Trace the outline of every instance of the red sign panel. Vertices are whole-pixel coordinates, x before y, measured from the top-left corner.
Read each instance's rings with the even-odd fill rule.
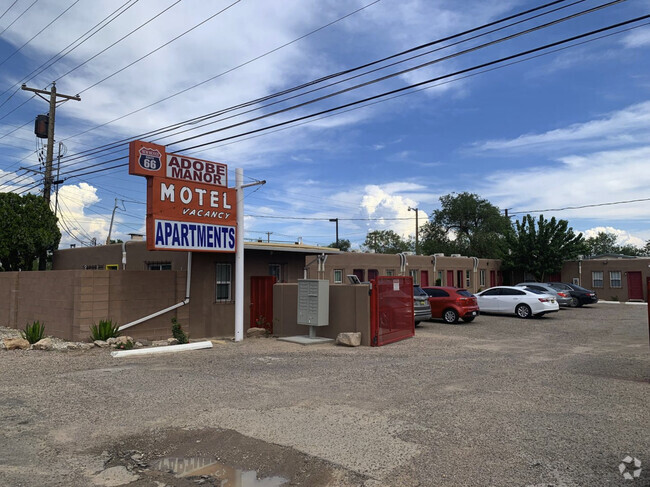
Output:
[[[147,177],[147,249],[152,250],[161,250],[235,252],[236,206],[236,189],[227,187],[227,166],[223,164],[197,159],[175,154],[167,154],[163,146],[134,140],[130,145],[129,173]]]

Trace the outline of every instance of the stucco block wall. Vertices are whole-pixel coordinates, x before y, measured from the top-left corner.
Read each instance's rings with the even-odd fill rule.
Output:
[[[45,272],[16,272],[0,273],[0,324],[19,329],[36,320],[44,323],[46,334],[70,340],[83,341],[90,339],[90,326],[104,319],[110,319],[121,325],[140,318],[183,300],[185,292],[185,273],[172,271],[123,271],[119,272],[70,270]],[[189,312],[181,308],[124,331],[130,336],[155,339],[171,337],[171,317],[176,316],[181,323],[189,318]]]
[[[340,285],[330,285],[329,326],[317,327],[316,336],[335,339],[338,334],[344,332],[361,332],[362,345],[370,347],[370,297],[368,293],[368,286]],[[274,335],[282,337],[309,334],[309,327],[297,324],[297,305],[298,283],[274,285],[273,301],[274,313],[273,323]]]

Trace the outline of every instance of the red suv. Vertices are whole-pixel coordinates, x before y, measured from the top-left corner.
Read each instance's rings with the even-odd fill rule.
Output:
[[[432,318],[441,318],[447,323],[457,323],[460,317],[465,322],[471,322],[475,317],[479,315],[479,308],[476,297],[465,289],[459,289],[452,287],[423,287],[423,289],[429,296],[429,301],[432,313]]]

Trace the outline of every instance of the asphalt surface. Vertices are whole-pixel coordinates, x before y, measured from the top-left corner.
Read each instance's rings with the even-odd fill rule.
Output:
[[[213,349],[147,357],[112,358],[108,349],[66,352],[0,351],[0,486],[63,486],[124,485],[137,486],[232,485],[210,475],[181,478],[154,467],[169,458],[212,458],[225,468],[240,472],[240,487],[276,485],[335,486],[557,486],[650,485],[650,353],[646,305],[599,304],[577,309],[565,309],[537,320],[483,314],[470,324],[449,325],[428,321],[417,328],[415,338],[378,348],[345,348],[332,345],[305,346],[264,338],[217,344]],[[642,461],[640,478],[626,481],[618,467],[627,455]],[[247,480],[241,472],[257,472]]]

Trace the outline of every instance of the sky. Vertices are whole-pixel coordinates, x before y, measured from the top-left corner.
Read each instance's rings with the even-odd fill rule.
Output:
[[[228,164],[230,186],[235,184],[235,168],[243,169],[245,183],[267,182],[244,189],[245,239],[325,245],[336,241],[334,218],[338,218],[339,236],[358,250],[370,230],[392,230],[406,238],[414,236],[417,221],[421,226],[440,206],[439,197],[452,193],[473,192],[518,219],[527,214],[566,219],[574,230],[589,237],[603,231],[617,234],[619,244],[643,246],[650,237],[650,74],[650,26],[647,18],[582,37],[588,33],[650,14],[650,1],[561,1],[521,16],[543,2],[507,0],[430,1],[426,0],[203,0],[3,0],[0,4],[0,192],[42,193],[45,141],[34,136],[34,118],[48,110],[48,102],[19,86],[48,90],[55,80],[57,93],[82,97],[57,105],[54,154],[61,152],[57,209],[62,232],[61,248],[105,243],[110,228],[112,238],[127,240],[130,233],[145,233],[146,178],[127,174],[128,140],[141,139],[167,146],[167,151]],[[311,82],[393,56],[388,60],[316,83]],[[263,101],[265,97],[310,84]]]

